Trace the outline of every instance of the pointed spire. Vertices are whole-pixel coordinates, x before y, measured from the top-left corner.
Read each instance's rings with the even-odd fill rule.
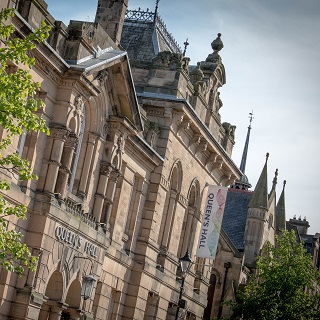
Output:
[[[247,135],[243,152],[240,166],[240,170],[241,170],[243,174],[240,179],[236,181],[235,186],[231,186],[238,189],[247,190],[252,187],[246,175],[245,174],[246,163],[248,151],[250,135],[251,128],[251,124],[253,119],[253,110],[249,115],[250,122],[249,125]]]
[[[250,121],[249,125],[247,135],[243,152],[240,166],[240,170],[244,173],[245,173],[246,164],[248,151],[249,141],[250,137],[251,125],[253,118],[253,111],[250,113],[249,114]]]
[[[274,178],[272,184],[272,188],[269,194],[269,199],[274,192],[275,194],[277,182],[278,173],[278,169],[276,169]]]
[[[266,154],[266,159],[265,164],[258,181],[251,199],[248,206],[250,208],[267,208],[268,200],[268,193],[267,172],[267,164],[269,156],[269,153]]]
[[[276,214],[275,223],[276,231],[286,230],[286,222],[285,203],[285,190],[286,180],[284,180],[283,185],[283,189],[276,207]]]

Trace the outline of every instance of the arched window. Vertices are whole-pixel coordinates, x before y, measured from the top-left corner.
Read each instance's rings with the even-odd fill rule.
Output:
[[[182,174],[181,165],[178,161],[173,167],[170,178],[170,189],[167,194],[160,229],[158,241],[161,247],[168,249],[170,241],[172,229],[172,226],[176,209],[177,202],[177,198],[181,189]]]
[[[186,252],[188,248],[192,257],[193,251],[193,246],[195,242],[195,236],[198,219],[197,218],[197,214],[199,210],[200,200],[199,202],[200,197],[199,192],[199,183],[195,180],[190,187],[188,195],[188,206],[185,213],[183,225],[182,230],[178,251],[178,257],[183,257]]]
[[[68,189],[71,193],[72,192],[75,179],[77,166],[79,161],[80,152],[82,144],[85,128],[85,109],[83,106],[83,110],[82,113],[80,117],[81,121],[80,125],[80,129],[79,133],[78,142],[73,159],[71,167],[71,174],[69,178]]]

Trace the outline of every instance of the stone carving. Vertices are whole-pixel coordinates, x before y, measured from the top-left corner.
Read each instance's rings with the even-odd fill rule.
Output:
[[[200,134],[194,134],[190,142],[190,146],[195,145],[199,145],[201,141],[201,139],[204,137]]]
[[[105,123],[103,127],[102,134],[104,137],[107,137],[109,130],[109,124],[107,123]]]
[[[124,138],[123,134],[120,134],[117,140],[117,152],[118,154],[122,154],[123,152]]]
[[[75,107],[77,111],[82,112],[83,110],[84,104],[84,100],[82,96],[80,94],[79,96],[75,98]]]
[[[200,67],[200,63],[198,61],[197,66],[197,67],[192,70],[190,74],[190,77],[194,84],[197,84],[198,83],[203,79],[204,75]]]
[[[230,136],[233,140],[235,136],[235,132],[236,126],[230,124],[230,123],[225,122],[222,124],[225,130],[226,134],[227,137],[228,135],[228,137]]]
[[[152,65],[157,68],[164,68],[173,70],[176,69],[181,69],[182,67],[182,56],[181,54],[173,53],[169,51],[163,51],[158,54],[152,61]]]
[[[111,172],[111,176],[110,176],[112,180],[113,180],[116,184],[121,176],[121,172],[117,169],[116,169]]]
[[[211,111],[213,110],[214,100],[214,91],[215,90],[211,89],[209,94],[208,105],[209,110]]]
[[[109,177],[113,169],[110,163],[104,162],[106,161],[101,161],[100,166],[100,175],[104,175]]]
[[[67,137],[69,133],[69,130],[65,127],[51,126],[50,129],[50,137],[54,139],[62,140],[66,140]]]
[[[215,112],[218,113],[220,109],[221,109],[223,105],[222,101],[220,97],[220,92],[218,92],[215,104]]]
[[[79,139],[76,134],[72,133],[68,135],[65,141],[65,142],[64,146],[68,148],[71,148],[76,149],[76,148],[78,144]]]
[[[96,78],[100,83],[100,85],[106,84],[106,83],[108,79],[108,75],[109,75],[107,70],[105,69],[103,70],[101,70],[98,74]]]
[[[182,66],[183,70],[187,73],[189,73],[188,71],[188,67],[190,62],[190,58],[184,57],[182,60]]]
[[[146,140],[152,148],[156,147],[157,141],[160,133],[160,129],[159,128],[158,123],[147,120],[145,123],[145,127],[144,136]]]
[[[180,124],[178,128],[178,132],[182,131],[186,131],[187,132],[190,128],[191,123],[192,125],[192,121],[189,119],[185,119],[187,120],[183,120]]]

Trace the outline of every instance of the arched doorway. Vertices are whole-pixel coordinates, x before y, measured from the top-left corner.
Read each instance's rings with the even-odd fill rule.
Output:
[[[61,272],[55,271],[51,276],[48,282],[46,287],[45,296],[48,297],[47,301],[42,305],[39,316],[39,320],[48,320],[61,319],[62,309],[61,303],[63,295],[63,278]]]

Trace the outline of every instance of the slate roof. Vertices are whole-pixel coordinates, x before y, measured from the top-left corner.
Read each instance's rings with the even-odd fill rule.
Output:
[[[123,26],[121,38],[121,45],[128,53],[130,60],[145,61],[152,61],[152,59],[156,57],[159,52],[168,51],[176,53],[181,53],[181,49],[173,37],[171,33],[169,33],[166,26],[161,18],[155,13],[148,11],[127,10]]]
[[[248,210],[248,205],[252,196],[253,192],[245,190],[230,188],[228,191],[222,224],[222,228],[236,248],[240,251],[244,251],[244,235],[245,229]]]

